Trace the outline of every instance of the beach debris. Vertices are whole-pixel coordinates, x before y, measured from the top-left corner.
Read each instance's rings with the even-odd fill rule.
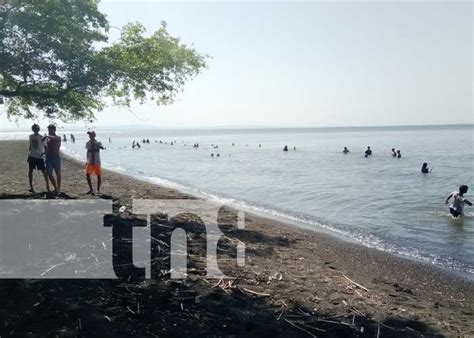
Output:
[[[309,331],[301,327],[290,321],[285,318],[283,318],[285,321],[294,327],[306,333],[312,337],[318,337]],[[319,331],[326,332],[325,330],[319,329],[318,329]]]
[[[127,208],[125,208],[127,207],[123,205],[119,208],[119,212],[121,213],[125,212]]]
[[[361,289],[367,292],[369,292],[369,290],[363,286],[355,282],[345,275],[343,274],[342,276],[348,281]]]
[[[278,272],[271,276],[268,276],[268,280],[267,284],[270,284],[270,280],[271,281],[274,279],[280,281],[283,279],[282,274]]]
[[[218,287],[221,288],[225,293],[229,294],[231,289],[234,289],[235,287],[234,285],[235,279],[230,280],[226,281],[222,278],[215,284],[211,286],[214,288]]]
[[[219,280],[216,284],[212,285],[212,287],[217,287],[222,283],[223,279],[222,278],[220,279]]]
[[[239,288],[239,289],[247,292],[252,294],[264,297],[272,296],[270,294],[266,293],[259,292],[250,290],[242,287]]]

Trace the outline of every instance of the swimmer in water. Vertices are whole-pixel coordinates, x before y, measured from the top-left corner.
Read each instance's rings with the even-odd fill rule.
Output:
[[[343,152],[344,154],[348,154],[350,152],[347,147],[344,147]]]
[[[288,151],[288,147],[286,144],[283,149],[283,151],[287,152]]]
[[[430,172],[430,169],[428,167],[428,163],[424,162],[422,166],[421,171],[422,173],[426,174]]]
[[[459,187],[459,191],[455,191],[453,192],[446,198],[445,202],[447,205],[449,201],[452,197],[453,198],[453,202],[450,206],[450,211],[451,215],[455,218],[464,216],[463,208],[464,210],[464,204],[466,204],[470,206],[472,206],[471,202],[464,198],[464,194],[466,194],[468,190],[468,186],[466,185],[462,185]]]
[[[395,148],[392,148],[392,157],[397,157],[397,151],[396,153]]]
[[[397,150],[397,158],[401,158],[402,157],[401,152],[400,150]]]
[[[365,150],[365,155],[366,159],[367,157],[372,155],[372,151],[370,147],[371,146],[368,146],[366,152]]]

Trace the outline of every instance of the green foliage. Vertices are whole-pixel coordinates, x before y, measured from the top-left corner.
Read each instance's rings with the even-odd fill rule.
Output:
[[[98,11],[96,0],[0,0],[0,94],[6,98],[7,112],[10,117],[36,118],[40,114],[52,119],[58,118],[64,121],[94,119],[94,113],[105,108],[105,97],[111,97],[115,104],[129,106],[133,100],[145,101],[150,99],[158,104],[170,104],[184,84],[206,67],[206,57],[169,34],[166,29],[166,24],[162,23],[161,28],[148,37],[142,24],[132,23],[122,28],[120,39],[108,44],[107,35],[109,27],[105,16]]]

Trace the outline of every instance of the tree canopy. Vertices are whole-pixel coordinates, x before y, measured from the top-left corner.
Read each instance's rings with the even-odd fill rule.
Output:
[[[0,0],[0,96],[4,97],[8,116],[29,118],[44,117],[66,121],[94,119],[94,113],[104,108],[109,96],[114,104],[129,106],[134,99],[142,102],[150,100],[160,104],[169,104],[182,89],[184,84],[206,67],[206,57],[167,32],[166,23],[162,22],[160,28],[148,36],[145,27],[139,23],[130,23],[122,27],[120,36],[116,41],[108,42],[109,24],[105,15],[98,10],[98,1],[92,0]]]

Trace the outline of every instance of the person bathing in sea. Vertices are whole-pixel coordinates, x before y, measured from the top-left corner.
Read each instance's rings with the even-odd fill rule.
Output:
[[[86,177],[89,188],[88,194],[94,195],[91,179],[91,175],[95,173],[97,177],[97,192],[100,193],[101,179],[101,171],[100,150],[104,150],[102,143],[96,140],[96,133],[93,131],[88,131],[89,140],[84,147],[87,149]]]
[[[449,200],[453,197],[453,201],[450,207],[450,211],[451,215],[455,218],[464,216],[464,204],[466,204],[472,207],[472,203],[468,200],[464,198],[464,194],[466,194],[468,190],[468,186],[466,185],[462,185],[459,187],[459,191],[455,191],[450,194],[446,199],[445,203],[448,204]]]
[[[288,147],[286,144],[283,149],[283,151],[287,152],[288,151]]]
[[[43,137],[39,133],[41,127],[37,124],[33,124],[31,128],[33,132],[29,137],[29,148],[28,157],[27,161],[29,165],[29,170],[28,175],[30,188],[29,192],[35,193],[33,186],[33,170],[36,169],[41,171],[44,177],[46,183],[46,187],[48,192],[50,191],[49,182],[44,161],[44,156],[45,150],[43,142]]]
[[[348,154],[350,152],[347,147],[344,147],[343,151],[341,151],[345,154]]]
[[[48,128],[48,136],[44,137],[45,141],[46,152],[46,170],[49,178],[54,188],[55,193],[58,194],[60,193],[61,185],[61,160],[60,155],[61,137],[56,135],[56,127],[54,124],[50,124],[47,128]],[[56,176],[55,178],[54,173]]]
[[[397,157],[397,153],[395,149],[396,148],[392,148],[392,157]]]
[[[372,155],[372,151],[370,147],[371,146],[368,146],[366,151],[365,152],[365,156],[366,158]]]
[[[424,162],[422,165],[421,172],[425,174],[429,173],[430,172],[431,172],[430,168],[428,168],[428,163]]]
[[[400,150],[397,150],[397,158],[401,158],[402,157],[401,152]]]

